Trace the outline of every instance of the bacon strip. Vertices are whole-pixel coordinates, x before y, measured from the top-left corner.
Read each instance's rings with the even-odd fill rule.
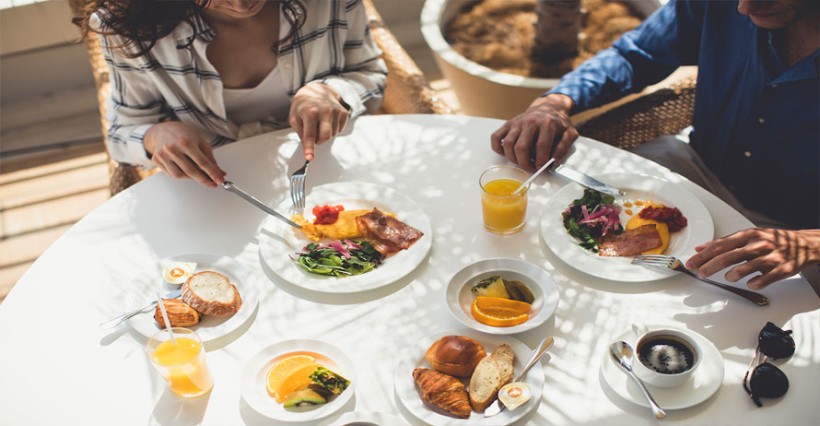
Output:
[[[610,234],[604,237],[601,241],[598,246],[600,256],[631,256],[661,246],[662,242],[659,233],[654,224],[648,224],[624,232],[618,235]]]
[[[356,217],[357,226],[364,238],[372,244],[375,249],[385,256],[408,248],[416,241],[423,236],[422,232],[393,217],[386,215],[375,207],[372,212]]]

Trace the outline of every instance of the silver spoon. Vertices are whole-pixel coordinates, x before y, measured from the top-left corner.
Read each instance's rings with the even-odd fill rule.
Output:
[[[657,403],[651,395],[642,381],[634,373],[632,367],[632,363],[634,351],[628,343],[621,341],[611,343],[610,350],[610,354],[613,360],[635,380],[647,399],[654,414],[657,419],[662,419],[666,417],[666,413]]]

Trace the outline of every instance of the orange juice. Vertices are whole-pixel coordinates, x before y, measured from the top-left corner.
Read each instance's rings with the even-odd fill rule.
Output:
[[[200,342],[196,338],[186,337],[181,332],[175,342],[169,339],[158,343],[150,353],[151,359],[162,375],[168,382],[172,391],[179,396],[188,397],[199,396],[208,392],[213,386],[213,381],[205,361],[205,353]],[[174,328],[175,335],[178,329]]]
[[[502,234],[510,234],[518,231],[523,227],[527,206],[527,188],[523,189],[520,193],[513,195],[514,191],[521,186],[522,181],[510,178],[498,178],[482,184],[482,208],[485,228],[495,233]]]

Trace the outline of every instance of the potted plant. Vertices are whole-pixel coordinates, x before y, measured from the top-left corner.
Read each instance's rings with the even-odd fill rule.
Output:
[[[506,119],[523,111],[535,98],[556,85],[562,74],[572,68],[565,69],[551,78],[537,78],[514,74],[479,64],[458,53],[444,37],[445,29],[462,11],[482,0],[426,0],[421,15],[422,34],[432,51],[443,74],[449,81],[461,104],[462,112],[469,115]],[[582,11],[581,0],[538,0],[535,4],[536,19],[533,48],[539,56],[559,62],[577,54]],[[630,9],[641,18],[645,18],[661,5],[657,0],[633,0],[621,2],[628,4]]]

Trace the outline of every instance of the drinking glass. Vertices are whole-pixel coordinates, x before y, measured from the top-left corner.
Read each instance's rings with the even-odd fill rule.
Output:
[[[502,235],[514,234],[522,229],[525,222],[529,185],[517,194],[513,194],[529,176],[526,171],[512,166],[492,166],[484,171],[481,175],[479,181],[482,191],[481,198],[484,227],[491,232]]]
[[[195,397],[205,394],[213,388],[213,381],[206,363],[205,351],[200,338],[195,332],[189,329],[178,327],[172,328],[175,341],[171,339],[170,333],[165,329],[159,331],[150,338],[145,347],[146,353],[151,362],[169,384],[170,388],[176,395],[184,397]]]

